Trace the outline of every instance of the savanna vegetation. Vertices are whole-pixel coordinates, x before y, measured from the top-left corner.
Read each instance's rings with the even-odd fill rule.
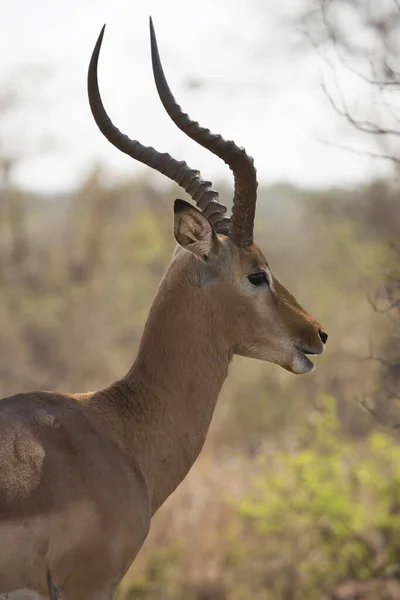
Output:
[[[265,250],[272,268],[306,308],[321,319],[330,335],[328,351],[317,360],[317,369],[305,377],[296,377],[275,366],[236,357],[216,412],[207,445],[189,476],[154,518],[152,531],[133,569],[126,575],[119,599],[268,599],[327,598],[354,580],[381,582],[394,587],[400,574],[399,499],[400,481],[398,436],[400,379],[399,302],[400,281],[398,234],[400,227],[397,187],[379,180],[363,189],[308,191],[284,185],[259,190],[257,240]],[[97,168],[74,194],[59,198],[37,197],[9,185],[2,191],[0,228],[1,396],[32,389],[82,390],[98,388],[123,375],[133,360],[146,315],[160,278],[173,250],[172,200],[178,193],[172,188],[159,192],[150,181],[138,179],[115,183],[103,170]]]

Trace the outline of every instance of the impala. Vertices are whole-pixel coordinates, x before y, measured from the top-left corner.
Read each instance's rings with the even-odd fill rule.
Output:
[[[104,26],[94,49],[88,72],[88,92],[92,114],[103,135],[118,149],[172,179],[188,192],[198,208],[180,199],[174,202],[174,233],[178,246],[153,301],[136,358],[127,374],[104,390],[79,394],[35,392],[6,397],[0,403],[0,594],[26,588],[52,600],[112,600],[117,586],[135,558],[148,533],[151,517],[186,476],[202,449],[222,385],[234,354],[272,362],[296,374],[308,373],[314,366],[307,354],[322,354],[327,337],[320,323],[308,314],[273,275],[263,254],[253,240],[257,182],[253,160],[245,150],[199,126],[181,110],[170,91],[161,66],[154,30],[150,21],[153,73],[160,98],[172,121],[190,137],[225,161],[233,172],[235,184],[232,217],[225,217],[226,210],[208,181],[201,180],[199,172],[122,134],[111,122],[104,109],[98,88],[97,67]]]

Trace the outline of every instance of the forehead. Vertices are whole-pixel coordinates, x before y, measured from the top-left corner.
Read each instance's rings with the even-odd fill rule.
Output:
[[[230,261],[241,269],[240,270],[247,273],[260,269],[269,269],[268,264],[263,253],[257,245],[253,243],[249,248],[238,248],[231,240],[227,239],[225,240],[226,248],[230,256]]]
[[[262,269],[268,268],[268,264],[263,253],[257,245],[253,243],[249,248],[240,249],[240,261],[242,268],[246,270],[251,269],[263,268]]]

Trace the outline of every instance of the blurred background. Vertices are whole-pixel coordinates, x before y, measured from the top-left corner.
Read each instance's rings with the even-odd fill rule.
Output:
[[[1,396],[36,389],[79,391],[102,388],[125,373],[133,360],[150,304],[173,250],[172,202],[185,194],[162,177],[119,153],[99,133],[90,114],[86,94],[86,72],[92,48],[103,23],[108,23],[100,63],[100,82],[106,107],[118,127],[138,140],[185,160],[215,182],[223,200],[230,206],[233,184],[227,167],[174,128],[158,100],[150,67],[148,16],[153,15],[167,77],[181,105],[200,123],[244,146],[255,159],[260,181],[257,211],[257,238],[273,270],[307,310],[323,322],[330,336],[327,350],[312,374],[298,378],[268,363],[235,358],[203,452],[184,483],[155,516],[150,536],[119,592],[119,600],[306,600],[400,599],[400,201],[399,197],[400,131],[400,3],[396,0],[246,0],[203,0],[201,5],[181,0],[139,2],[84,0],[59,3],[46,0],[2,0],[0,30],[0,387]]]

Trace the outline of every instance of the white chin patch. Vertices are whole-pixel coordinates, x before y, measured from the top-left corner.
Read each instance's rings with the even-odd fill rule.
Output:
[[[302,352],[298,352],[295,356],[292,363],[292,372],[296,374],[304,374],[309,372],[313,370],[315,366],[313,362],[304,354]]]

